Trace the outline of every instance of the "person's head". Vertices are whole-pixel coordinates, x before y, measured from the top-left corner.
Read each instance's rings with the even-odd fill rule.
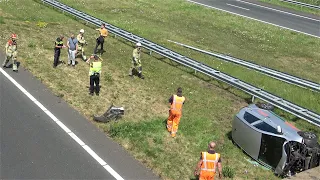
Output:
[[[137,44],[136,42],[136,49],[137,47],[139,51],[140,50],[142,45],[140,45],[142,44],[138,42]]]
[[[101,26],[101,28],[105,28],[105,23],[102,23]]]
[[[81,33],[83,36],[84,32],[84,29],[81,29],[80,31],[80,35]]]
[[[208,143],[208,149],[210,150],[214,150],[216,145],[215,142],[212,141]]]
[[[16,34],[12,34],[11,37],[12,41],[16,41],[17,37],[17,35]]]
[[[182,95],[182,88],[180,87],[178,88],[177,89],[177,95]]]
[[[100,60],[99,59],[98,55],[94,55],[94,60],[96,61]]]
[[[74,33],[71,33],[70,36],[73,40],[74,38]]]

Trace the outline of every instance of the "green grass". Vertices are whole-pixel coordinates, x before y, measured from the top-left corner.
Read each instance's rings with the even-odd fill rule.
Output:
[[[238,179],[277,179],[271,172],[254,166],[245,160],[247,156],[230,141],[231,120],[241,107],[247,105],[246,99],[251,98],[246,94],[193,71],[154,54],[150,56],[145,54],[141,57],[146,80],[132,79],[127,77],[133,48],[132,44],[118,38],[108,37],[105,44],[107,51],[103,56],[102,90],[99,97],[91,97],[87,94],[88,76],[88,66],[80,60],[75,70],[62,65],[56,69],[52,69],[53,53],[53,41],[61,34],[67,35],[84,28],[86,38],[89,42],[87,53],[93,52],[96,31],[76,20],[29,0],[13,0],[8,3],[0,5],[0,13],[6,23],[1,26],[1,44],[5,43],[12,32],[17,33],[19,38],[19,61],[54,92],[89,119],[92,114],[102,114],[111,102],[125,107],[126,114],[122,120],[116,123],[103,124],[94,123],[120,143],[131,153],[165,179],[188,179],[193,178],[192,172],[202,151],[206,149],[208,141],[213,140],[218,143],[217,149],[222,155],[225,173]],[[122,0],[105,1],[91,0],[63,0],[63,1],[104,20],[196,59],[285,98],[320,113],[319,94],[277,81],[257,73],[183,48],[166,41],[169,39],[192,45],[204,49],[226,53],[299,76],[320,82],[318,74],[320,55],[318,51],[320,44],[318,39],[228,14],[181,1],[161,0],[146,1]],[[177,138],[173,139],[167,133],[163,122],[168,116],[167,100],[178,86],[182,86],[188,101],[185,105]],[[315,132],[320,136],[320,129],[278,110],[277,112],[293,123],[299,128]],[[62,51],[62,60],[66,61],[67,53]]]
[[[288,8],[299,11],[307,13],[310,13],[316,15],[320,15],[320,10],[303,6],[299,5],[291,4],[293,3],[283,2],[279,0],[259,0],[257,1],[268,3],[275,5],[277,5],[283,7]],[[320,0],[295,0],[297,1],[308,4],[320,6]]]

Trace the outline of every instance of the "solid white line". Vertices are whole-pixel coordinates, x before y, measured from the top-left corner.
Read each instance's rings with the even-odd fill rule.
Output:
[[[320,20],[315,19],[308,17],[292,13],[290,13],[288,12],[275,9],[260,5],[244,1],[240,0],[236,0],[236,1],[248,4],[255,6],[261,7],[267,9],[279,12],[286,14],[289,14],[290,15],[299,17],[307,19],[316,21],[320,22]]]
[[[76,142],[82,146],[83,146],[86,144],[72,132],[71,132],[69,133],[68,133]]]
[[[103,166],[107,171],[115,175],[113,176],[117,179],[122,179],[122,177],[115,172],[109,165],[104,165],[106,166]]]
[[[218,8],[204,4],[196,2],[191,0],[186,0],[192,3],[204,6],[210,8],[218,10],[225,12],[226,12],[236,15],[247,18],[253,20],[254,20],[268,24],[272,25],[286,29],[296,32],[311,36],[313,37],[320,38],[320,36],[318,36],[307,33],[296,30],[282,26],[271,23],[257,19],[250,17],[239,14],[229,11]]]
[[[17,82],[7,73],[1,68],[0,67],[0,72],[6,77],[22,92],[33,102],[42,110],[55,122],[67,133],[69,134],[72,139],[73,139],[81,146],[101,165],[114,177],[118,180],[125,180],[115,171],[102,159],[88,146],[79,138],[67,127],[57,118],[48,110],[38,101],[28,92]]]
[[[227,5],[231,6],[242,9],[249,11],[250,9],[245,8],[238,6],[226,3]]]
[[[85,145],[83,146],[82,146],[95,160],[99,162],[99,164],[103,166],[107,165],[107,163],[96,154],[89,146]]]
[[[71,130],[65,126],[62,122],[58,120],[58,121],[55,122],[67,133],[71,133]]]

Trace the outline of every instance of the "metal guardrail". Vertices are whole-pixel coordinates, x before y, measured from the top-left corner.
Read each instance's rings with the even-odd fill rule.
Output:
[[[202,63],[189,58],[184,56],[164,47],[138,36],[119,28],[85,13],[72,8],[66,5],[61,3],[54,0],[40,0],[43,2],[64,12],[66,12],[76,17],[94,25],[99,26],[104,22],[109,32],[117,36],[119,36],[131,42],[140,42],[143,46],[145,48],[151,51],[153,51],[164,57],[168,58],[178,63],[202,73],[216,79],[226,83],[243,91],[251,95],[267,102],[279,108],[311,123],[315,125],[320,127],[320,115],[308,109],[299,106],[282,98],[265,91],[231,76],[214,69]]]
[[[320,84],[307,80],[298,77],[285,73],[266,67],[261,66],[257,64],[240,59],[232,57],[227,55],[210,52],[197,48],[177,42],[170,40],[168,40],[168,41],[199,52],[212,56],[213,56],[225,61],[234,63],[260,72],[273,78],[301,87],[305,88],[309,88],[315,91],[320,92]]]
[[[320,6],[313,5],[311,4],[303,3],[298,1],[288,0],[281,0],[279,1],[287,2],[292,4],[299,5],[307,7],[316,9],[320,9]]]

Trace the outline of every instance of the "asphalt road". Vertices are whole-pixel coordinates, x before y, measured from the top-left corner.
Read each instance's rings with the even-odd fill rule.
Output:
[[[320,38],[320,17],[313,15],[300,12],[267,4],[259,2],[255,0],[193,0],[188,0],[188,1],[209,7],[229,12],[234,14],[261,21],[265,23],[271,24],[285,28],[297,32]]]
[[[0,72],[0,175],[0,179],[116,179],[103,167],[83,148],[63,130],[44,112]],[[27,71],[19,66],[19,72],[15,73],[10,69],[5,69],[5,71],[32,95],[36,99],[61,121],[115,171],[124,179],[160,179],[131,156],[119,145],[110,139],[94,125],[82,116],[61,99],[55,96],[42,84],[37,80]],[[3,59],[1,55],[0,53],[0,59]]]

